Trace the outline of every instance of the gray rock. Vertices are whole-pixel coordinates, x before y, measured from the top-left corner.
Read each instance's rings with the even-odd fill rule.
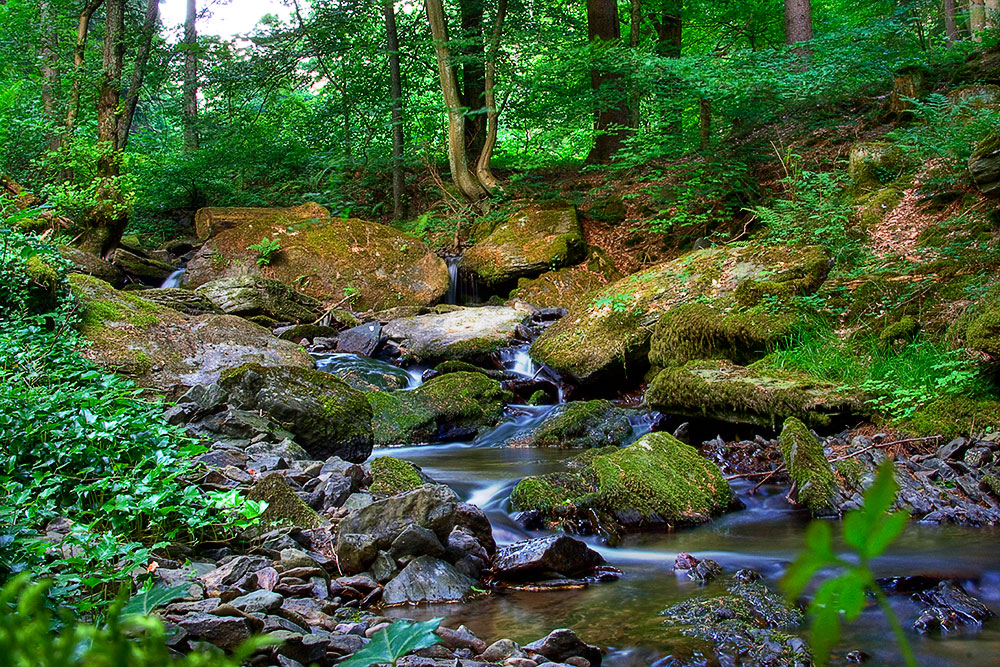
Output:
[[[479,657],[488,662],[501,662],[509,658],[526,658],[527,654],[523,650],[517,643],[509,639],[501,639],[490,645]]]
[[[565,535],[553,535],[546,537],[522,541],[499,548],[493,560],[492,568],[496,577],[505,580],[524,580],[536,578],[551,578],[554,573],[568,577],[589,575],[593,572],[594,567],[605,562],[604,558],[581,541]]]
[[[1000,133],[994,132],[993,134],[982,140],[970,156],[968,166],[974,181],[984,195],[993,198],[1000,198]]]
[[[216,595],[238,585],[246,576],[254,574],[257,570],[267,567],[270,563],[266,558],[258,556],[239,556],[219,567],[198,577],[199,581],[205,586],[206,592],[210,595]]]
[[[433,362],[446,360],[483,361],[499,349],[509,344],[516,334],[518,326],[527,318],[524,312],[506,307],[486,306],[488,307],[461,308],[442,314],[430,314],[393,320],[386,325],[385,333],[402,351],[426,362]]]
[[[266,590],[260,590],[235,598],[228,603],[246,613],[267,613],[273,611],[281,606],[284,599],[282,595]]]
[[[365,570],[375,558],[378,552],[377,540],[376,536],[365,533],[349,533],[338,531],[337,550],[337,560],[342,572],[349,573],[356,573]]]
[[[224,278],[206,283],[197,288],[196,292],[205,297],[228,314],[244,317],[265,316],[278,321],[299,322],[312,322],[319,314],[320,302],[313,298],[294,291],[279,281],[252,275],[246,275],[238,277]]]
[[[377,322],[371,322],[347,330],[340,333],[337,340],[337,352],[357,354],[363,356],[371,356],[380,349],[384,341],[383,333],[381,324]]]
[[[473,592],[472,588],[477,582],[473,579],[460,573],[452,566],[446,562],[429,556],[419,556],[408,564],[398,575],[386,584],[383,594],[383,603],[388,605],[448,602],[458,602]]]
[[[914,629],[924,635],[938,630],[943,634],[954,632],[966,626],[978,627],[995,614],[981,602],[967,593],[961,586],[954,582],[944,580],[932,589],[914,594],[914,600],[930,605],[921,611],[919,616],[913,624]]]
[[[192,636],[209,642],[225,650],[230,651],[234,650],[250,638],[253,633],[250,621],[246,618],[230,616],[217,616],[204,613],[192,613],[178,620],[177,624]]]
[[[428,555],[436,558],[441,557],[445,554],[445,549],[434,532],[415,524],[411,524],[404,529],[393,541],[390,548],[391,555],[396,559],[402,561],[407,561],[417,556]]]
[[[598,647],[589,645],[584,642],[570,629],[557,629],[545,637],[523,647],[527,650],[541,655],[551,661],[562,661],[570,657],[579,656],[585,658],[596,667],[601,665],[603,656],[601,651]]]

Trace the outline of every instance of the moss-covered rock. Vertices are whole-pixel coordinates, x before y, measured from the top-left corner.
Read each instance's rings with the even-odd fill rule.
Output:
[[[592,246],[589,250],[587,259],[580,264],[544,273],[533,279],[521,278],[509,297],[511,301],[521,300],[540,308],[575,308],[587,299],[593,292],[619,280],[623,277],[613,262],[603,250]]]
[[[1000,301],[995,301],[982,306],[968,324],[965,333],[965,343],[970,348],[984,353],[995,359],[1000,359]]]
[[[511,343],[528,314],[523,311],[507,307],[486,306],[473,308],[457,308],[444,313],[420,315],[391,321],[382,330],[395,343],[404,354],[421,361],[460,360],[471,362],[484,362],[495,352]]]
[[[439,374],[443,374],[459,372],[467,372],[480,373],[496,380],[502,380],[505,376],[505,372],[498,369],[489,369],[467,362],[459,360],[450,360],[439,363],[434,367],[434,371]]]
[[[1000,132],[995,132],[983,139],[976,147],[969,159],[968,166],[974,181],[983,194],[992,198],[1000,198]]]
[[[1000,402],[992,398],[978,398],[962,396],[953,396],[940,398],[916,410],[913,415],[904,421],[900,426],[905,430],[921,437],[940,436],[945,440],[960,436],[979,435],[984,433],[1000,431]]]
[[[322,522],[318,514],[311,508],[293,491],[285,477],[279,473],[271,473],[255,483],[246,494],[247,499],[259,502],[263,501],[269,503],[260,517],[260,527],[283,526],[292,526],[309,529],[318,527]]]
[[[549,419],[529,437],[529,444],[540,447],[588,448],[613,446],[617,447],[622,445],[632,433],[628,411],[617,407],[607,400],[595,400],[583,402],[572,402]]]
[[[778,442],[786,468],[795,485],[797,502],[806,507],[815,515],[823,515],[831,513],[835,507],[833,497],[836,487],[831,465],[824,455],[822,444],[798,418],[790,417],[784,423]]]
[[[127,276],[139,282],[149,285],[158,287],[175,271],[176,267],[162,261],[136,254],[119,247],[113,254],[112,262]]]
[[[904,190],[896,184],[880,189],[871,194],[860,199],[858,211],[858,219],[860,223],[860,232],[866,235],[879,228],[885,219],[902,201],[904,197]]]
[[[716,466],[698,454],[697,450],[664,432],[645,435],[632,445],[623,449],[610,448],[590,450],[571,463],[571,471],[525,478],[516,485],[511,494],[511,506],[516,511],[534,510],[572,530],[581,521],[596,516],[600,525],[590,527],[612,535],[647,528],[662,528],[703,523],[727,510],[733,502],[731,490]]]
[[[411,391],[373,392],[366,395],[374,413],[373,427],[376,446],[388,446],[431,441],[452,435],[474,435],[482,430],[494,427],[501,421],[506,394],[498,382],[479,373],[456,372],[439,376]]]
[[[986,107],[993,107],[1000,106],[1000,86],[988,84],[969,84],[950,90],[947,96],[950,101],[967,105],[972,111],[978,111]]]
[[[188,315],[223,314],[224,311],[203,295],[183,288],[154,288],[141,291],[141,297],[160,305],[177,310]]]
[[[115,287],[119,287],[124,284],[125,277],[123,272],[117,267],[95,254],[70,246],[59,246],[59,253],[73,264],[73,272],[89,275],[107,282]]]
[[[370,493],[391,496],[413,490],[422,486],[425,482],[416,467],[411,463],[392,457],[385,456],[373,459],[370,465],[373,480],[369,488]]]
[[[282,209],[270,209],[268,214],[259,213],[230,228],[221,231],[208,240],[188,264],[187,285],[194,288],[214,280],[245,275],[257,275],[278,280],[291,288],[329,304],[338,303],[350,296],[352,308],[359,310],[381,310],[397,306],[424,306],[438,302],[448,293],[449,277],[446,263],[417,238],[401,233],[390,227],[362,220],[325,217],[290,219]],[[280,249],[266,266],[257,265],[257,253],[248,247],[260,242],[262,238],[271,238],[279,244]]]
[[[623,279],[596,292],[591,300],[572,309],[569,314],[548,328],[531,346],[531,358],[549,366],[572,381],[582,384],[591,384],[625,375],[641,378],[647,367],[650,335],[654,324],[670,309],[686,303],[707,300],[722,308],[735,306],[739,302],[751,307],[766,295],[789,296],[814,292],[823,282],[830,268],[830,260],[821,247],[782,246],[778,247],[751,245],[702,249]]]
[[[916,335],[920,328],[919,322],[914,318],[908,315],[905,315],[897,321],[886,326],[879,334],[879,345],[884,348],[888,347],[899,341],[909,340]]]
[[[854,145],[850,151],[848,160],[848,172],[856,187],[862,190],[875,189],[896,179],[906,171],[908,164],[905,154],[899,147],[887,142],[862,142]]]
[[[126,292],[117,290],[102,280],[81,274],[70,274],[70,287],[81,304],[81,333],[91,344],[82,350],[83,354],[102,366],[129,376],[141,386],[160,390],[173,399],[193,386],[213,384],[224,370],[249,362],[267,365],[289,365],[311,369],[314,361],[300,346],[275,338],[265,329],[236,317],[225,315],[191,316],[145,299],[142,292]]]
[[[298,206],[278,209],[270,208],[207,207],[198,210],[195,215],[195,228],[199,239],[204,241],[223,231],[255,222],[277,220],[289,224],[327,218],[331,215],[329,210],[313,202],[308,202]]]
[[[794,331],[797,318],[789,313],[776,314],[762,307],[721,309],[705,303],[688,303],[669,310],[661,317],[651,337],[649,359],[651,365],[665,367],[679,366],[694,360],[724,359],[737,363],[748,363],[761,358],[771,351]]]
[[[294,434],[296,440],[312,457],[322,460],[334,455],[351,462],[363,462],[370,455],[373,443],[372,426],[372,410],[363,393],[352,388],[331,374],[299,367],[263,366],[256,363],[248,363],[222,373],[218,383],[226,393],[228,403],[242,410],[261,410]]]
[[[315,321],[320,312],[320,303],[317,299],[295,291],[279,281],[250,275],[219,279],[204,284],[197,288],[196,293],[202,295],[228,314],[244,317],[265,316],[279,322],[289,322],[298,323]]]
[[[773,427],[792,415],[812,425],[825,425],[835,418],[842,419],[850,415],[866,414],[862,397],[847,395],[836,386],[809,377],[775,369],[741,366],[724,361],[694,361],[679,367],[666,368],[658,373],[647,389],[645,400],[652,409],[694,417],[705,417],[729,422],[754,424]]]
[[[571,265],[583,259],[586,249],[582,228],[577,217],[575,207],[566,204],[546,206],[536,205],[524,208],[494,228],[490,234],[464,253],[460,261],[460,270],[472,272],[483,284],[493,286],[511,283],[522,277],[534,277],[545,271]]]

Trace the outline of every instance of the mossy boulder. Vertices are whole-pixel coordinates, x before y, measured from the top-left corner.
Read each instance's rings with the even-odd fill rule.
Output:
[[[252,275],[246,275],[237,277],[220,279],[203,284],[194,291],[208,299],[226,313],[243,317],[266,316],[276,321],[298,323],[314,321],[320,313],[320,303],[317,299],[295,291],[279,281]]]
[[[318,527],[322,522],[318,514],[311,508],[296,494],[282,474],[278,473],[271,473],[256,482],[245,495],[249,500],[267,502],[268,505],[260,517],[260,527],[264,530],[272,526],[294,526],[299,528],[310,529]]]
[[[501,348],[510,344],[518,332],[518,328],[528,316],[523,311],[507,307],[485,306],[473,308],[459,308],[440,314],[429,314],[403,318],[391,321],[382,329],[389,340],[395,343],[403,354],[424,362],[435,362],[445,360],[462,360],[472,362],[483,362]]]
[[[663,528],[704,523],[727,510],[734,503],[730,487],[714,464],[701,456],[694,448],[665,433],[656,432],[644,436],[632,445],[623,449],[609,448],[589,451],[570,463],[570,471],[525,478],[516,485],[511,494],[511,508],[516,511],[536,511],[572,530],[579,520],[597,516],[601,525],[592,528],[611,535],[650,528]]]
[[[960,436],[978,435],[1000,431],[1000,401],[986,397],[944,396],[920,407],[900,425],[902,429],[919,437],[941,436],[944,441]]]
[[[546,271],[572,265],[585,258],[586,248],[582,229],[572,204],[546,206],[534,205],[522,209],[494,228],[490,234],[464,253],[459,264],[460,270],[472,272],[482,284],[492,286],[511,284],[523,277],[535,277]]]
[[[125,280],[125,275],[119,268],[95,254],[72,246],[59,246],[59,252],[62,256],[73,264],[72,272],[89,275],[104,281],[116,287],[121,287]]]
[[[679,366],[694,360],[722,359],[744,364],[764,357],[793,332],[798,319],[790,313],[775,313],[764,307],[743,308],[739,307],[721,308],[705,303],[686,303],[668,311],[659,319],[650,341],[649,361],[654,366],[666,367]]]
[[[603,250],[592,246],[589,250],[587,259],[580,264],[552,271],[548,271],[533,279],[523,278],[519,279],[516,287],[509,295],[510,301],[519,300],[529,303],[539,308],[575,308],[586,300],[591,293],[619,280],[623,277],[611,259]]]
[[[667,311],[682,304],[707,300],[721,307],[735,306],[752,307],[766,296],[785,297],[812,293],[823,283],[830,268],[830,260],[822,248],[815,246],[749,246],[721,247],[698,250],[618,281],[594,293],[591,299],[570,310],[568,315],[552,325],[531,346],[531,356],[577,384],[592,384],[625,376],[641,378],[648,367],[649,340],[653,327]]]
[[[967,347],[983,353],[996,360],[1000,360],[1000,300],[994,300],[983,305],[971,319],[968,324],[965,331],[965,343]]]
[[[881,186],[889,183],[903,174],[909,165],[905,155],[899,147],[887,142],[862,142],[853,145],[849,153],[848,162],[848,173],[857,188],[862,190],[877,189]]]
[[[354,218],[324,217],[289,219],[281,209],[271,209],[269,214],[256,214],[240,224],[221,231],[208,240],[188,264],[187,285],[194,288],[214,280],[245,275],[256,275],[280,281],[290,288],[331,305],[338,303],[348,296],[354,310],[382,310],[397,306],[424,306],[438,302],[446,296],[450,284],[446,263],[418,239],[387,226]],[[281,246],[267,265],[258,265],[258,254],[248,247],[260,242],[263,238],[271,239]]]
[[[82,274],[70,274],[70,287],[81,304],[81,334],[91,344],[82,350],[83,354],[102,366],[129,376],[141,386],[157,389],[173,399],[195,385],[208,385],[217,381],[222,371],[250,362],[266,365],[288,365],[311,369],[314,361],[302,348],[290,342],[277,340],[269,331],[240,318],[226,315],[208,315],[192,316],[143,298],[142,292],[117,291],[107,282]]]
[[[834,495],[837,489],[831,464],[825,457],[822,444],[802,421],[791,416],[785,421],[778,440],[780,450],[790,477],[794,483],[797,502],[806,507],[816,516],[828,515],[835,512]]]
[[[416,489],[427,482],[414,465],[406,461],[392,457],[385,456],[373,459],[370,465],[373,480],[369,488],[370,493],[387,496],[391,496]]]
[[[988,197],[996,199],[1000,197],[1000,132],[994,131],[991,135],[982,140],[975,149],[969,159],[968,166],[974,181],[982,193]]]
[[[204,241],[223,231],[255,222],[279,220],[289,224],[326,218],[330,216],[329,210],[313,202],[308,202],[299,206],[284,208],[248,208],[226,207],[207,207],[198,210],[195,215],[195,228],[199,239]]]
[[[838,386],[807,376],[757,365],[742,366],[726,361],[693,361],[684,365],[661,370],[650,383],[645,396],[646,404],[651,408],[669,413],[771,427],[793,416],[813,425],[823,425],[855,415],[866,415],[863,397],[846,394]]]
[[[859,232],[869,234],[880,227],[886,218],[902,201],[904,197],[903,188],[893,185],[875,191],[868,196],[861,198],[858,210],[858,220],[860,224]]]
[[[243,410],[263,411],[293,434],[297,442],[313,457],[321,460],[333,456],[356,463],[367,459],[373,447],[372,422],[372,410],[363,393],[352,388],[334,376],[311,369],[289,366],[265,366],[255,363],[248,363],[221,373],[218,385],[226,394],[226,403]]]
[[[119,248],[113,252],[112,263],[127,276],[137,281],[147,285],[158,287],[176,270],[175,266],[159,260],[134,253],[123,248]]]
[[[967,105],[971,110],[978,111],[986,107],[995,107],[1000,105],[1000,86],[989,84],[969,84],[954,89],[948,92],[947,96],[950,101]]]
[[[177,310],[188,315],[223,314],[224,311],[203,295],[183,288],[153,288],[141,291],[141,297],[157,304]]]
[[[633,434],[628,411],[617,407],[607,400],[595,400],[582,402],[572,402],[549,419],[530,436],[530,444],[539,447],[554,447],[587,449],[597,447],[620,446]]]
[[[375,415],[373,426],[376,447],[434,441],[438,439],[459,436],[474,436],[483,430],[496,426],[502,420],[504,403],[507,396],[497,381],[479,373],[457,372],[439,376],[411,391],[374,392],[365,394]]]

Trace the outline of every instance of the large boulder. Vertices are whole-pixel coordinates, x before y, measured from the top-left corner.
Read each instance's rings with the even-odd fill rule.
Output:
[[[499,382],[480,373],[468,372],[457,372],[443,375],[431,380],[412,391],[382,391],[365,394],[378,418],[373,423],[376,446],[380,447],[429,441],[465,436],[474,436],[483,430],[496,426],[502,419],[506,395]]]
[[[274,337],[265,329],[240,318],[224,315],[191,316],[142,298],[142,292],[117,291],[101,279],[74,273],[70,277],[71,289],[82,305],[81,332],[90,343],[82,353],[100,365],[131,377],[141,386],[157,389],[174,399],[192,387],[215,383],[223,371],[250,362],[266,365],[312,368],[313,360],[300,346]]]
[[[272,220],[292,224],[327,218],[330,214],[327,209],[313,202],[308,202],[298,206],[280,209],[264,208],[208,207],[197,210],[195,216],[195,227],[199,239],[205,240],[225,230],[241,226],[258,220]]]
[[[527,317],[525,312],[507,307],[488,306],[473,308],[462,308],[440,314],[429,314],[392,320],[384,328],[384,332],[400,349],[405,354],[423,362],[434,362],[446,360],[482,361],[501,348],[510,344],[520,326]]]
[[[903,151],[898,146],[885,142],[860,142],[852,146],[848,158],[848,173],[858,190],[875,189],[896,179],[905,171],[909,163]]]
[[[219,279],[204,284],[197,288],[196,293],[205,297],[226,313],[243,317],[264,316],[277,321],[298,323],[314,321],[320,313],[320,302],[315,298],[299,293],[276,280],[250,275]]]
[[[107,282],[118,288],[124,284],[125,276],[121,269],[93,253],[71,246],[59,246],[59,253],[73,265],[72,270],[77,273],[86,274]]]
[[[473,587],[479,582],[460,572],[452,564],[425,554],[414,559],[397,575],[385,585],[382,601],[386,605],[458,602],[474,593]]]
[[[624,532],[653,528],[663,528],[704,523],[733,506],[732,492],[715,464],[701,456],[694,448],[665,433],[658,432],[646,435],[625,449],[608,448],[590,451],[570,462],[570,471],[525,478],[516,485],[511,494],[511,506],[516,511],[533,511],[572,530],[584,527],[614,537]],[[592,524],[594,516],[599,525]]]
[[[485,237],[464,253],[459,264],[460,269],[474,274],[481,283],[491,286],[513,284],[520,277],[535,277],[546,271],[572,265],[585,258],[586,248],[583,232],[574,207],[568,203],[548,207],[530,206],[514,214],[506,221],[498,225]]]
[[[167,288],[154,288],[141,291],[142,298],[189,315],[224,314],[224,311],[203,295],[183,288],[175,287]]]
[[[329,304],[339,303],[347,299],[355,310],[376,310],[399,306],[422,306],[439,302],[446,296],[450,284],[446,263],[418,239],[386,226],[362,220],[325,217],[297,221],[289,220],[281,209],[272,209],[269,214],[258,213],[238,225],[220,231],[207,241],[187,266],[187,285],[194,288],[214,280],[245,275],[257,275],[278,280],[291,288]],[[249,248],[265,238],[278,242],[279,248],[265,265],[258,264],[258,254]]]
[[[980,142],[969,159],[969,170],[977,186],[984,195],[995,199],[1000,197],[1000,132],[995,132]]]
[[[527,436],[524,443],[537,447],[554,447],[588,449],[597,447],[620,446],[630,437],[633,431],[627,410],[617,407],[607,400],[574,401],[559,409],[538,428]]]
[[[836,385],[783,370],[741,366],[725,361],[692,361],[682,366],[663,369],[654,377],[647,390],[645,398],[647,406],[660,411],[694,417],[705,417],[722,421],[772,427],[793,416],[813,425],[825,425],[836,419],[842,420],[850,416],[867,414],[862,397],[846,393]]]
[[[225,393],[229,404],[242,410],[262,411],[274,419],[293,434],[297,443],[316,459],[321,460],[334,455],[351,462],[362,462],[371,454],[373,442],[372,431],[372,412],[365,395],[332,375],[311,369],[289,366],[265,366],[255,363],[248,363],[222,373],[218,385]]]
[[[123,248],[119,248],[114,251],[112,259],[113,264],[127,276],[139,282],[152,286],[158,287],[175,271],[176,267],[156,259],[131,252]]]
[[[837,489],[832,466],[825,456],[822,443],[814,436],[803,422],[791,416],[785,422],[779,438],[779,446],[789,475],[794,483],[795,498],[799,504],[804,505],[815,515],[820,516],[834,514],[839,503],[833,499]]]
[[[509,294],[510,300],[521,300],[539,308],[573,308],[581,304],[593,292],[619,280],[623,277],[613,262],[603,250],[592,246],[585,261],[573,266],[548,271],[535,278],[522,278],[518,280],[517,287]]]
[[[595,567],[605,563],[605,559],[598,553],[588,547],[586,543],[566,535],[552,535],[547,537],[525,540],[508,545],[499,548],[493,559],[492,568],[494,578],[506,581],[520,581],[544,578],[586,576],[592,574]]]
[[[823,283],[830,268],[830,259],[819,246],[750,246],[710,248],[695,251],[614,283],[595,293],[592,299],[573,308],[568,315],[551,326],[531,346],[531,356],[576,383],[594,384],[624,375],[641,377],[646,371],[650,334],[654,324],[669,310],[683,304],[708,300],[720,306],[751,308],[766,298],[779,299],[813,292]]]

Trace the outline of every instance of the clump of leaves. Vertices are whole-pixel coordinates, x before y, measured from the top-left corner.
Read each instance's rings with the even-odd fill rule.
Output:
[[[273,257],[281,248],[280,242],[276,239],[265,237],[258,243],[249,245],[248,249],[257,252],[258,256],[256,261],[259,266],[267,266],[271,264]]]
[[[442,641],[435,633],[443,618],[438,617],[421,623],[402,620],[396,621],[373,635],[369,643],[347,660],[339,664],[343,667],[370,667],[374,665],[396,665],[398,660],[411,652],[432,646]]]
[[[781,583],[784,591],[792,601],[799,597],[813,578],[823,569],[837,568],[841,574],[823,582],[815,593],[808,610],[811,623],[811,643],[817,664],[821,666],[828,662],[831,650],[840,638],[841,616],[848,621],[854,621],[865,608],[869,594],[875,598],[892,628],[906,665],[916,667],[914,655],[898,619],[878,584],[870,567],[871,561],[882,554],[904,529],[909,518],[906,511],[890,512],[898,490],[892,463],[887,461],[880,466],[875,481],[865,494],[863,506],[858,510],[847,514],[842,523],[843,538],[855,557],[849,560],[835,553],[833,547],[833,532],[828,522],[813,520],[806,532],[806,546],[789,569]]]

